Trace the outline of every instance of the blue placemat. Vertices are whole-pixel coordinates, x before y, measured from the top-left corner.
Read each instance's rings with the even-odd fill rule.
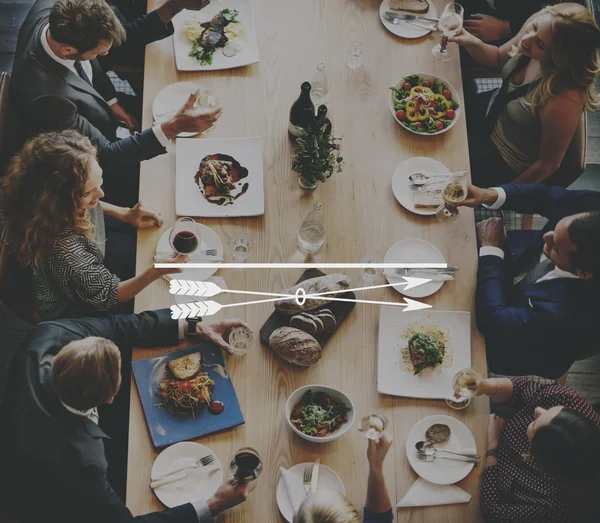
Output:
[[[182,441],[196,438],[243,424],[244,419],[235,390],[227,371],[221,349],[209,342],[204,343],[157,356],[132,362],[133,371],[152,440],[155,447],[161,447]],[[166,362],[179,358],[193,352],[201,352],[203,369],[215,383],[211,399],[223,402],[226,410],[217,416],[210,413],[206,404],[195,410],[195,418],[191,415],[170,414],[164,407],[157,407],[161,400],[155,391],[166,376]]]

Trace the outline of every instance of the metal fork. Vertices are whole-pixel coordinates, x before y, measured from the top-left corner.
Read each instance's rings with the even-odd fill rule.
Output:
[[[386,20],[394,25],[398,25],[401,22],[407,23],[425,30],[432,31],[438,30],[437,29],[438,24],[436,23],[432,26],[427,26],[418,24],[414,22],[407,20],[403,20],[398,18],[394,18],[384,15],[384,17]]]
[[[431,462],[438,459],[442,459],[470,463],[480,463],[479,459],[472,458],[458,459],[460,458],[445,457],[439,456],[427,455],[417,452],[416,456],[419,459],[427,462]]]
[[[211,465],[215,460],[215,455],[211,454],[200,458],[191,465],[184,466],[173,470],[161,475],[150,479],[154,482],[182,471],[186,470],[190,468],[196,468]]]
[[[306,492],[306,495],[308,495],[310,490],[312,477],[312,469],[311,467],[307,467],[304,472],[303,479],[303,485]]]

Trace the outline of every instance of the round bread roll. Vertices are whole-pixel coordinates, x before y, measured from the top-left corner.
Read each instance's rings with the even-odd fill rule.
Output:
[[[322,348],[316,339],[308,333],[298,329],[284,326],[279,328],[274,331],[269,338],[269,345],[278,355],[286,361],[299,366],[309,366],[317,362],[321,357]]]

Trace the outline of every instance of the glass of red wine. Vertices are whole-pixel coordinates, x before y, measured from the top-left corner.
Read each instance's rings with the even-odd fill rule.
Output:
[[[254,449],[247,446],[236,451],[230,463],[230,476],[238,482],[248,484],[248,490],[253,490],[256,486],[256,482],[262,471],[262,462],[259,453]]]
[[[175,222],[170,234],[170,244],[173,250],[179,254],[188,255],[194,252],[199,247],[201,238],[198,224],[193,218],[187,217],[182,217]]]

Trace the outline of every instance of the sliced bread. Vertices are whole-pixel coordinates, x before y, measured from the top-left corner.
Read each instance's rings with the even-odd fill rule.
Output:
[[[201,354],[199,351],[168,362],[167,367],[174,378],[178,380],[190,380],[202,371]]]
[[[423,14],[427,13],[429,9],[429,3],[425,0],[390,0],[390,8],[393,10],[399,10],[408,12],[412,13]]]

